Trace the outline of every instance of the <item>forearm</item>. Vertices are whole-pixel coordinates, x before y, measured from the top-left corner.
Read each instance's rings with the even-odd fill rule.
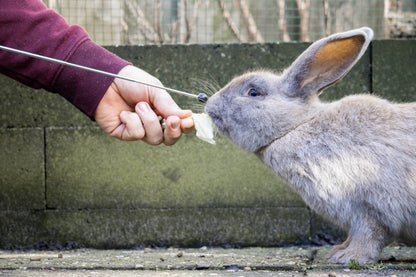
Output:
[[[72,67],[64,66],[54,82],[52,91],[60,94],[91,118],[93,118],[97,106],[113,81],[114,77],[105,76],[100,74],[74,68]],[[118,73],[121,69],[130,64],[130,63],[120,58],[101,47],[88,40],[81,44],[71,56],[66,61],[113,73]]]
[[[129,63],[91,42],[86,32],[80,26],[69,26],[62,17],[53,11],[47,9],[40,0],[22,0],[18,1],[2,0],[0,4],[0,44],[11,47],[79,64],[111,72],[116,74]],[[0,72],[16,80],[34,88],[41,88],[60,94],[86,114],[92,118],[99,102],[112,82],[113,78],[40,60],[38,60],[17,54],[0,51]]]

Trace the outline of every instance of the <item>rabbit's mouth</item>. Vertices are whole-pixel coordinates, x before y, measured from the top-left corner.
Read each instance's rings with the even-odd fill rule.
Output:
[[[207,103],[205,107],[205,111],[211,119],[213,124],[218,132],[228,137],[229,137],[230,132],[229,127],[230,122],[227,119],[227,113],[230,111],[224,111],[224,107],[223,102],[222,104],[223,99],[221,99],[218,93],[212,96],[211,96]]]
[[[221,118],[218,114],[218,113],[215,112],[215,108],[212,107],[216,107],[214,105],[210,105],[210,103],[209,101],[205,108],[205,111],[209,116],[213,122],[216,127],[221,126],[223,122],[222,116]]]
[[[209,116],[211,119],[216,130],[220,133],[228,137],[229,132],[228,131],[224,124],[224,120],[222,117],[211,111],[206,111]]]
[[[210,117],[216,129],[222,133],[223,131],[221,127],[219,126],[223,126],[223,119],[220,117],[214,114],[212,114],[208,113],[208,114]]]
[[[222,119],[222,118],[214,113],[210,112],[208,112],[208,114],[211,119],[216,127],[218,127],[218,125],[222,125],[223,120]]]

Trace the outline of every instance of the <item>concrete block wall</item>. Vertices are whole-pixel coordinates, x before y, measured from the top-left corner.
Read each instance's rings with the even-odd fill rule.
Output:
[[[90,247],[105,248],[132,247],[136,245],[162,245],[193,246],[214,245],[267,246],[308,241],[317,232],[327,232],[343,237],[344,233],[311,212],[299,197],[295,194],[253,156],[244,152],[222,137],[217,137],[217,145],[213,146],[199,140],[192,134],[185,135],[174,147],[150,146],[140,142],[122,142],[109,137],[94,123],[59,96],[43,91],[33,90],[1,75],[0,85],[0,248],[10,244],[25,245],[44,240],[63,244],[67,241],[76,241]],[[289,65],[309,44],[283,43],[279,44],[247,45],[135,46],[108,47],[108,49],[156,76],[167,86],[196,93],[211,91],[224,85],[234,76],[253,69],[265,68],[280,71]],[[323,98],[327,100],[337,99],[347,94],[373,92],[395,101],[414,101],[416,96],[415,65],[416,56],[415,51],[416,41],[375,41],[360,62],[340,83],[324,92]],[[203,107],[189,99],[174,95],[175,100],[184,108],[201,111]]]

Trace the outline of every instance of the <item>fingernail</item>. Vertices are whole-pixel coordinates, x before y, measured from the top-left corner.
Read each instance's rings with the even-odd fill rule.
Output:
[[[190,117],[188,117],[182,120],[184,123],[194,125],[194,119]]]
[[[184,110],[185,114],[185,118],[192,116],[192,111],[190,110]]]
[[[138,106],[137,104],[139,110],[142,112],[149,112],[151,110],[149,105],[147,104],[149,103],[144,102],[140,102],[139,104],[138,102]]]

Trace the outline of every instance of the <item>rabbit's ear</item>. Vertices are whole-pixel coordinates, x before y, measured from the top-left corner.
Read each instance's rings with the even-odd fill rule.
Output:
[[[292,96],[306,97],[314,93],[318,93],[334,83],[344,76],[361,57],[367,48],[373,36],[373,31],[369,28],[366,27],[333,35],[315,42],[300,56],[294,62],[285,73],[284,80],[288,82],[289,92]]]

